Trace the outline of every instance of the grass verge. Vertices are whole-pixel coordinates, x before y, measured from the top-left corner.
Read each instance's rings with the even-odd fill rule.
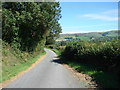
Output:
[[[3,69],[2,76],[2,80],[0,80],[0,83],[6,80],[8,80],[12,77],[17,75],[15,74],[17,74],[22,71],[27,69],[28,68],[34,63],[42,56],[46,54],[46,52],[43,52],[41,53],[35,57],[30,59],[26,62],[17,64],[16,66],[5,66],[1,69]]]
[[[52,50],[58,55],[58,57],[59,55],[62,60],[63,58],[62,62],[70,66],[76,70],[81,73],[87,74],[87,75],[91,76],[93,81],[97,81],[96,82],[100,87],[105,88],[120,88],[118,78],[119,78],[117,74],[113,73],[105,72],[101,70],[99,70],[96,66],[92,66],[87,64],[77,63],[79,62],[75,61],[64,60],[64,59],[65,58],[60,56],[61,54],[61,52],[59,50],[55,49],[50,49]]]
[[[55,49],[50,49],[53,50],[59,57],[61,54],[61,52],[59,50]]]
[[[51,48],[46,46],[46,48],[47,48],[53,51],[59,56],[61,55],[61,54],[60,50],[54,49],[56,48]]]
[[[105,72],[97,70],[96,67],[88,65],[77,63],[79,62],[68,61],[64,61],[64,62],[79,72],[82,73],[86,74],[92,77],[92,80],[96,81],[96,82],[100,87],[105,88],[120,88],[118,79],[118,75],[117,74]]]

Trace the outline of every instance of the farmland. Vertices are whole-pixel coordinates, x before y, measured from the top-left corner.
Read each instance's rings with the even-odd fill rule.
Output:
[[[84,41],[98,40],[110,39],[111,41],[111,39],[118,38],[120,35],[119,36],[120,30],[111,30],[113,31],[101,32],[94,32],[84,33],[80,33],[66,34],[60,34],[60,37],[55,41],[63,41],[76,40],[84,40],[82,41],[86,40]]]

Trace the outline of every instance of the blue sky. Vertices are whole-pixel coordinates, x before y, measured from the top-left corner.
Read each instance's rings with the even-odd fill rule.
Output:
[[[81,33],[86,32],[96,32],[96,31],[98,32],[102,31],[117,30],[118,28],[118,3],[116,2],[60,2],[62,13],[61,11],[62,17],[60,21],[59,21],[62,27],[62,33],[77,33],[77,32]]]

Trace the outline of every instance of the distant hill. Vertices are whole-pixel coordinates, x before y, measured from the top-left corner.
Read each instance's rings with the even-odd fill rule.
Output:
[[[95,39],[100,39],[98,40],[103,39],[109,39],[118,38],[118,36],[120,36],[118,33],[120,33],[120,30],[111,30],[113,31],[99,32],[95,32],[85,33],[81,33],[67,34],[60,34],[60,37],[55,41],[60,41],[73,40],[85,40],[89,41]]]

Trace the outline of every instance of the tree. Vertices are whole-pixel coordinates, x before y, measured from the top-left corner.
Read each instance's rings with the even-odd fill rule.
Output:
[[[50,29],[50,33],[48,37],[46,39],[46,45],[53,44],[54,44],[56,39],[59,37],[59,33],[61,33],[61,29],[62,30],[59,23],[54,23],[58,25],[52,25],[55,26]]]
[[[2,4],[3,8],[3,21],[2,19],[3,27],[3,40],[7,42],[12,45],[17,46],[15,47],[19,48],[24,51],[31,51],[36,50],[36,47],[39,51],[45,44],[47,38],[47,41],[51,39],[50,38],[53,40],[58,36],[61,31],[61,28],[59,23],[58,22],[58,21],[61,17],[60,11],[61,12],[60,4],[57,2],[6,2]]]

